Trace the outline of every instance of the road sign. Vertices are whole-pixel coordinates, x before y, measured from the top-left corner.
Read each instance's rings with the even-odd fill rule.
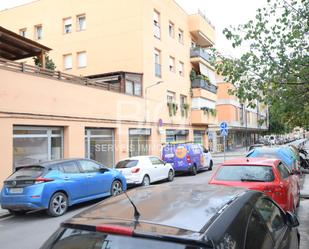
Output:
[[[228,124],[225,122],[221,122],[220,125],[220,130],[221,136],[227,136],[228,134]]]

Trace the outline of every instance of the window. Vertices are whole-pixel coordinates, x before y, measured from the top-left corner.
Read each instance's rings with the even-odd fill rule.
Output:
[[[59,168],[61,172],[71,174],[69,173],[73,174],[77,174],[80,173],[79,169],[74,161],[69,161],[71,162],[64,162],[59,165]]]
[[[258,166],[232,165],[228,165],[226,166],[222,166],[219,170],[215,177],[216,180],[231,181],[244,181],[242,182],[250,181],[254,182],[255,181],[270,182],[274,181],[274,174],[271,166]]]
[[[275,241],[279,238],[282,230],[285,226],[285,222],[280,210],[273,202],[265,198],[262,198],[257,201],[256,206],[258,212],[262,217],[267,226]]]
[[[155,10],[154,11],[153,19],[154,31],[154,36],[159,39],[160,39],[160,13]]]
[[[248,228],[247,226],[246,240],[245,249],[255,249],[268,248],[272,248],[274,247],[271,236],[270,235],[265,226],[265,225],[259,216],[256,212],[257,211],[253,211],[250,218],[249,219]]]
[[[24,36],[22,37],[26,37],[26,35],[27,29],[25,28],[19,30],[19,35]]]
[[[72,18],[65,18],[67,19],[63,19],[63,30],[64,34],[67,34],[72,32]]]
[[[279,163],[278,168],[281,178],[282,178],[284,179],[289,177],[290,175],[289,169],[282,163]]]
[[[154,53],[155,69],[155,76],[160,77],[161,77],[161,54],[159,50],[155,49]]]
[[[156,157],[151,157],[149,158],[153,166],[154,165],[160,165],[165,163],[158,158]]]
[[[169,59],[169,69],[171,72],[175,72],[175,58],[170,56]]]
[[[14,167],[24,165],[37,163],[49,160],[61,159],[63,155],[63,128],[30,127],[32,126],[14,126],[13,135],[13,161]]]
[[[78,52],[77,54],[77,58],[78,68],[82,68],[87,66],[87,55],[85,51],[81,52]]]
[[[191,41],[191,48],[193,48],[197,47],[196,42],[195,41]]]
[[[184,42],[184,38],[183,31],[180,29],[179,28],[178,35],[178,39],[179,43],[183,44]]]
[[[175,93],[168,91],[167,94],[167,103],[174,103],[175,101]]]
[[[141,84],[138,82],[134,82],[130,80],[126,80],[125,87],[125,93],[128,94],[137,96],[141,96]]]
[[[91,161],[84,160],[80,160],[82,161],[79,161],[79,163],[83,172],[86,173],[99,172],[99,171],[101,167],[101,166]]]
[[[86,16],[84,15],[80,15],[78,16],[77,17],[77,31],[82,31],[86,30]]]
[[[184,76],[184,63],[180,61],[179,62],[179,75]]]
[[[194,143],[203,145],[204,137],[205,131],[199,130],[194,130]]]
[[[169,36],[173,38],[174,38],[174,32],[175,34],[174,28],[174,24],[171,22],[169,22]]]
[[[127,159],[129,160],[124,160],[120,161],[116,164],[115,168],[131,168],[137,166],[138,162],[138,160],[131,160]]]
[[[137,135],[130,134],[129,137],[129,157],[135,156],[148,155],[149,147],[148,143],[149,137],[149,135],[135,134]]]
[[[115,149],[114,140],[114,130],[112,129],[95,129],[87,128],[85,131],[85,157],[99,162],[106,166],[111,167],[114,165],[114,153]]]
[[[43,35],[43,32],[42,25],[36,25],[35,28],[35,40],[41,40]]]
[[[72,69],[72,55],[70,54],[65,55],[63,57],[64,69],[67,70]]]
[[[180,106],[182,106],[187,103],[187,97],[184,95],[180,95]]]

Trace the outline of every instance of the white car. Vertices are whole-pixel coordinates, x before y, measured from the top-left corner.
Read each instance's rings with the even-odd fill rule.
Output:
[[[149,185],[154,182],[160,181],[162,180],[173,181],[174,177],[174,170],[170,163],[165,163],[156,156],[135,156],[137,157],[132,157],[124,159],[120,161],[116,164],[115,169],[119,171],[123,174],[126,179],[128,185],[141,185],[145,186]]]

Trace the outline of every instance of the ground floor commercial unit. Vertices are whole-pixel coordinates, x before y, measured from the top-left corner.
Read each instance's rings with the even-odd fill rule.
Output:
[[[234,128],[234,127],[228,130],[228,134],[225,138],[225,140],[218,129],[212,129],[208,132],[209,142],[209,147],[211,151],[216,152],[222,152],[224,149],[224,140],[226,145],[225,149],[228,150],[232,150],[243,147],[248,147],[253,144],[257,143],[260,137],[266,130],[266,129],[247,129]]]
[[[208,137],[205,128],[189,126],[185,127],[180,127],[167,124],[159,127],[156,123],[143,124],[132,122],[126,122],[89,119],[82,119],[57,117],[8,113],[0,112],[0,149],[1,153],[0,162],[1,167],[0,176],[1,183],[13,172],[15,167],[37,163],[49,160],[53,160],[65,158],[89,158],[97,161],[108,167],[113,167],[117,161],[127,157],[150,154],[160,156],[162,145],[172,142],[188,142],[190,141],[203,144],[207,146]]]

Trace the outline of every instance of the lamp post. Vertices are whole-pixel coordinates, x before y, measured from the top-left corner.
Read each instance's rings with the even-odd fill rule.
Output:
[[[155,83],[145,88],[145,92],[144,105],[145,110],[144,111],[144,120],[146,124],[147,118],[147,97],[148,89],[155,86],[160,84],[164,82],[161,80],[159,81],[158,81]]]

